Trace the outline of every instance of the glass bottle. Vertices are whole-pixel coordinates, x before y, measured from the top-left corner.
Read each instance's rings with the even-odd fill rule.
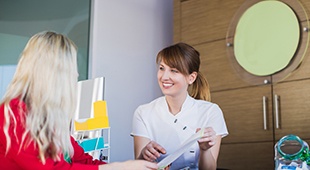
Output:
[[[309,170],[310,168],[310,159],[309,148],[308,144],[297,136],[295,135],[290,134],[283,137],[277,142],[274,148],[275,150],[275,170]]]

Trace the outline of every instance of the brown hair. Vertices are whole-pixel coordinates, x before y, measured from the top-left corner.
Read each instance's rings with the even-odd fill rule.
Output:
[[[203,75],[199,70],[200,64],[200,53],[191,46],[185,43],[181,42],[165,48],[159,52],[156,59],[156,63],[158,64],[162,61],[170,67],[175,68],[179,71],[184,75],[188,75],[194,72],[197,72],[197,77],[193,84],[189,86],[188,91],[190,96],[196,99],[200,99],[208,101],[212,100],[211,99],[209,85],[206,78]]]

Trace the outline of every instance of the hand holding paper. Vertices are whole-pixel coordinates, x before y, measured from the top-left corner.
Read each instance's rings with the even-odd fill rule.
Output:
[[[166,152],[166,150],[164,148],[154,141],[151,141],[142,149],[141,154],[139,157],[152,162],[156,160],[159,156],[160,158],[160,154],[165,154]]]
[[[205,151],[212,147],[214,144],[215,146],[216,140],[216,132],[212,129],[214,128],[209,127],[204,129],[204,133],[200,139],[198,140],[199,146],[201,150]],[[198,127],[197,132],[201,129],[199,128]]]
[[[169,155],[158,163],[157,165],[158,165],[160,170],[164,169],[165,167],[169,165],[181,155],[192,145],[196,142],[197,142],[197,140],[201,138],[204,134],[205,129],[202,129],[200,130],[194,134],[189,138],[173,153]]]

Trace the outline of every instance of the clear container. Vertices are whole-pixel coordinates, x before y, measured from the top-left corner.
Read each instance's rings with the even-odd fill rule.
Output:
[[[297,136],[295,135],[290,134],[281,138],[276,144],[274,148],[275,150],[275,170],[309,170],[310,168],[310,163],[309,148],[308,144]]]

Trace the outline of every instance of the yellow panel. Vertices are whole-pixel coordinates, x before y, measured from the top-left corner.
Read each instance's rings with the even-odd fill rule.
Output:
[[[106,101],[97,101],[93,103],[94,109],[94,118],[92,118],[81,120],[77,120],[74,122],[75,126],[75,130],[91,130],[103,128],[109,127],[109,123],[107,109]]]
[[[94,116],[95,118],[101,116],[107,116],[107,108],[106,101],[97,101],[93,103],[94,109]]]

